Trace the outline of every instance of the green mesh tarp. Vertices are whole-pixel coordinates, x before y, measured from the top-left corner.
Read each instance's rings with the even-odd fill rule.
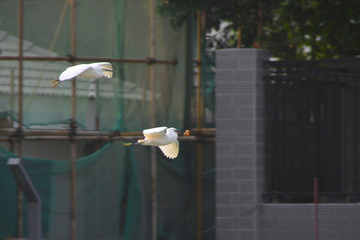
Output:
[[[120,140],[104,144],[96,151],[91,141],[77,142],[76,225],[77,239],[151,239],[151,206],[150,147],[125,148]],[[77,129],[107,131],[139,131],[150,126],[150,101],[149,64],[140,63],[113,63],[115,73],[112,79],[89,80],[77,79],[76,116]],[[76,1],[76,54],[80,57],[146,59],[149,55],[149,2],[142,0]],[[167,18],[156,14],[155,55],[157,59],[177,60],[177,64],[155,64],[155,84],[156,126],[172,126],[182,130],[189,128],[194,121],[189,118],[194,101],[190,100],[193,96],[192,53],[192,26],[190,22],[174,29]],[[70,186],[70,142],[49,141],[27,142],[23,144],[23,162],[42,199],[43,239],[71,239]],[[180,141],[181,150],[178,158],[169,161],[157,148],[158,173],[157,186],[158,206],[157,239],[197,239],[197,213],[196,142]],[[68,129],[71,116],[71,81],[64,82],[54,88],[50,88],[51,82],[71,63],[63,61],[24,61],[23,80],[23,123],[26,128],[59,129]],[[24,0],[24,56],[65,56],[71,53],[70,2],[65,0],[42,0],[30,1]],[[17,184],[6,164],[9,157],[16,157],[6,142],[2,142],[0,152],[0,239],[17,236]],[[0,64],[0,120],[6,120],[5,128],[11,126],[10,120],[18,121],[18,61],[2,60]],[[203,239],[214,239],[214,143],[204,143],[203,190]],[[1,56],[16,56],[18,52],[18,2],[11,0],[1,0],[0,5],[0,42]],[[27,236],[27,206],[24,200],[24,236]]]
[[[129,221],[138,222],[140,211],[120,211],[119,201],[124,197],[127,190],[128,209],[140,208],[140,192],[135,178],[129,174],[135,171],[132,161],[125,162],[124,152],[118,144],[108,144],[99,151],[93,154],[77,160],[77,235],[79,239],[97,239],[101,237],[105,239],[118,239],[120,233],[119,223],[120,215],[124,214]],[[28,158],[24,158],[23,163],[29,174],[42,199],[43,234],[46,239],[70,239],[70,226],[69,222],[70,206],[70,161],[60,161]],[[16,217],[17,193],[15,180],[6,164],[8,157],[15,157],[11,153],[1,150],[0,167],[2,183],[0,187],[1,193],[6,193],[6,197],[1,200],[1,237],[16,237]],[[130,224],[124,224],[124,231],[130,236],[134,235],[135,228]],[[27,225],[27,217],[23,223]],[[24,228],[25,236],[28,228]],[[27,212],[25,206],[25,217]],[[127,181],[129,185],[125,185]]]

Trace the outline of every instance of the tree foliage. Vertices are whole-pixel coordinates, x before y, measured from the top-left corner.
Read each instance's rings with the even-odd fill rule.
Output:
[[[360,49],[359,45],[360,39],[360,2],[352,0],[264,0],[260,1],[238,0],[158,0],[158,9],[163,13],[170,14],[172,22],[175,26],[181,24],[183,20],[188,19],[189,16],[194,15],[197,10],[202,10],[206,11],[206,28],[209,33],[213,28],[218,29],[222,20],[229,21],[232,23],[231,27],[235,32],[240,27],[242,30],[241,42],[243,47],[248,47],[261,46],[271,51],[272,55],[284,59],[318,59],[334,57],[348,57],[359,55]]]

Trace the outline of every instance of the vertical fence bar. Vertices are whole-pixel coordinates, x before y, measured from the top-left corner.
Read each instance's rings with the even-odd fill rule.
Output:
[[[157,170],[156,153],[156,149],[153,147],[151,147],[151,207],[152,219],[151,217],[152,240],[157,240]],[[149,0],[149,44],[149,59],[155,59],[155,0]],[[149,68],[149,78],[151,95],[150,106],[150,122],[152,127],[154,127],[156,123],[156,117],[155,94],[155,65],[150,63]]]
[[[196,105],[197,113],[197,128],[199,132],[200,136],[201,136],[202,123],[203,119],[202,112],[203,112],[202,103],[202,96],[201,81],[202,73],[201,75],[202,69],[202,33],[204,23],[205,11],[198,11],[197,14],[197,64],[197,76],[196,101],[197,107]],[[198,240],[202,239],[202,182],[202,167],[203,163],[202,144],[201,142],[197,141],[197,189],[197,234],[198,232],[197,238]]]
[[[358,179],[358,166],[357,162],[359,158],[358,146],[358,142],[359,124],[358,125],[359,118],[358,111],[354,111],[352,119],[353,123],[353,127],[352,132],[354,133],[352,138],[353,144],[352,142],[353,148],[351,155],[352,153],[352,167],[350,189],[351,192],[356,191],[355,184],[357,183]],[[359,94],[360,90],[359,86],[356,81],[356,85],[352,87],[353,91],[353,107],[360,105],[359,104]]]
[[[76,185],[77,181],[76,180],[77,176],[76,171],[77,171],[76,166],[77,153],[76,148],[77,144],[72,138],[71,140],[71,196],[71,239],[74,240],[76,239]],[[76,19],[76,14],[75,12],[76,8],[75,4],[75,0],[70,0],[71,6],[71,54],[74,58],[76,55]],[[76,116],[76,81],[75,77],[72,81],[72,118],[70,123],[72,130],[75,130]],[[73,64],[74,66],[74,61]]]
[[[18,3],[18,41],[18,54],[19,58],[18,63],[18,129],[21,134],[23,123],[23,114],[22,116],[23,108],[23,91],[22,93],[23,87],[23,58],[22,60],[23,54],[23,14],[24,16],[23,0],[19,0]],[[18,236],[20,239],[23,235],[23,193],[18,186],[18,214],[17,218],[18,222],[17,227]],[[19,158],[22,159],[22,142],[21,138],[17,138],[17,153]]]

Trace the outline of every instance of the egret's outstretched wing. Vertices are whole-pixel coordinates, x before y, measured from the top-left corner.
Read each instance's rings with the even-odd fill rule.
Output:
[[[167,127],[158,127],[154,128],[148,129],[143,130],[143,135],[147,138],[149,139],[154,138],[161,138],[165,136]]]
[[[166,145],[159,146],[159,147],[166,157],[173,159],[177,157],[179,152],[179,143],[176,139],[176,141],[170,144]]]
[[[113,69],[111,63],[107,62],[96,62],[98,63],[93,63],[89,65],[92,66],[98,66],[102,68],[103,69],[104,69],[103,73],[104,77],[109,78],[111,78],[113,75]]]
[[[68,80],[78,76],[79,75],[90,68],[91,67],[87,64],[79,64],[81,65],[77,65],[69,67],[63,72],[61,74],[59,77],[59,80],[62,81]]]

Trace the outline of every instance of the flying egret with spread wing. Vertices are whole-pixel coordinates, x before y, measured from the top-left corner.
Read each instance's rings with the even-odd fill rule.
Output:
[[[57,79],[50,81],[54,83],[51,87],[53,87],[57,86],[60,82],[72,79],[73,78],[77,77],[81,78],[96,79],[103,77],[110,78],[113,76],[113,69],[111,63],[107,62],[98,62],[94,63],[86,64],[81,64],[69,67],[64,71],[63,71]]]
[[[175,128],[171,127],[172,128],[164,127],[157,127],[143,130],[143,134],[146,138],[138,140],[139,141],[135,143],[124,143],[124,146],[141,145],[158,146],[165,156],[171,159],[177,158],[179,151],[179,143],[177,139],[179,134],[180,135],[190,136],[190,131],[188,130],[185,131],[184,134],[179,131]]]

